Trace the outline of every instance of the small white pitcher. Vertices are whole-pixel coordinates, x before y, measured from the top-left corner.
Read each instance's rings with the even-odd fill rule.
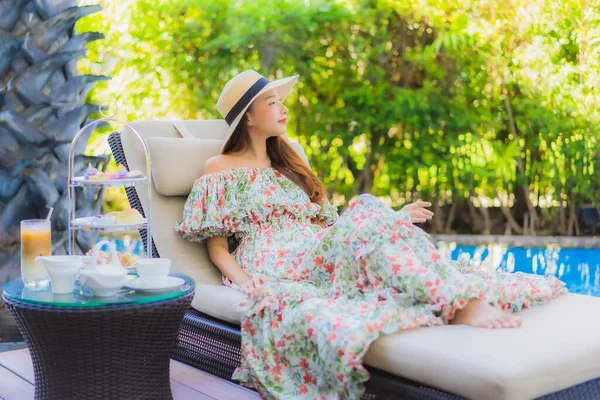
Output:
[[[115,295],[117,291],[126,283],[127,277],[127,270],[120,264],[117,253],[115,244],[105,240],[97,243],[94,248],[88,267],[80,272],[80,281],[91,290],[95,296],[104,297]],[[111,256],[111,263],[106,265],[97,264],[99,252],[104,245],[108,246]]]
[[[74,283],[82,265],[83,256],[56,255],[54,256],[39,256],[35,258],[36,263],[40,261],[47,271],[51,281],[52,293],[59,294],[64,294],[71,293],[74,288]]]

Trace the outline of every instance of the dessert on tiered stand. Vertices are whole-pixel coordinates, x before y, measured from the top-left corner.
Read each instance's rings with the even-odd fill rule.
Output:
[[[138,170],[128,171],[121,163],[117,168],[116,172],[108,174],[98,170],[97,168],[92,167],[90,162],[86,171],[84,175],[85,180],[99,181],[118,180],[122,180],[130,178],[145,178],[142,172]]]
[[[79,231],[94,231],[127,232],[138,231],[143,238],[147,257],[152,248],[151,221],[142,215],[143,211],[134,209],[109,212],[102,215],[90,216],[77,216],[76,211],[77,197],[84,191],[92,188],[97,189],[108,187],[121,187],[140,192],[138,186],[144,186],[147,193],[144,206],[151,208],[152,189],[150,185],[151,171],[150,154],[148,146],[143,136],[134,126],[104,114],[102,106],[99,111],[105,118],[95,120],[82,127],[73,138],[69,155],[68,173],[69,225],[69,254],[73,255],[79,253],[79,246],[77,235]],[[123,132],[127,131],[141,143],[145,161],[143,169],[127,171],[126,163],[118,164],[115,171],[105,172],[89,163],[86,168],[76,167],[75,151],[81,139],[89,138],[92,131],[107,123],[117,123],[123,125]],[[96,296],[106,296],[115,293],[115,290],[123,285],[124,267],[133,266],[137,261],[138,257],[130,253],[118,253],[113,245],[108,245],[109,252],[101,251],[100,247],[107,244],[99,241],[91,250],[91,256],[84,257],[83,263],[86,264],[82,270],[82,283],[90,288]],[[113,147],[113,140],[120,142],[122,134],[115,132],[108,136],[108,143]],[[118,158],[114,161],[121,162]]]
[[[130,252],[124,252],[116,251],[119,263],[124,267],[132,267],[136,264],[140,257]],[[106,265],[113,263],[112,257],[113,259],[112,251],[107,251],[99,250],[96,263],[99,265]],[[83,266],[86,267],[88,266],[90,258],[98,244],[95,244],[87,253],[83,260]]]
[[[105,214],[92,217],[87,217],[77,218],[72,221],[74,227],[82,228],[87,230],[92,229],[108,230],[112,228],[120,228],[129,229],[143,227],[147,224],[147,220],[135,209],[129,209],[129,210],[109,212]]]
[[[92,226],[103,227],[121,225],[131,225],[142,224],[146,222],[142,215],[136,209],[129,209],[129,210],[109,212],[103,215],[99,215],[94,217],[79,218],[76,220]]]
[[[112,173],[105,173],[94,167],[89,163],[84,175],[72,179],[73,185],[78,186],[89,186],[93,187],[112,186],[132,186],[138,183],[146,182],[146,178],[142,172],[138,170],[127,171],[125,165],[119,164],[116,171]],[[87,230],[95,228],[105,230],[104,228],[118,227],[129,228],[144,227],[147,223],[146,219],[135,209],[111,212],[93,217],[76,218],[72,221],[75,228],[81,228]]]
[[[135,209],[129,209],[129,210],[109,212],[110,213],[105,214],[105,218],[114,218],[114,224],[137,224],[143,222],[143,218],[141,214]]]

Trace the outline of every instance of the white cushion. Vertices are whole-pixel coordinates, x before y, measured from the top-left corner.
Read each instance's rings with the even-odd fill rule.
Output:
[[[242,293],[223,285],[200,284],[196,286],[196,293],[192,303],[192,307],[199,311],[221,320],[236,324],[240,324],[241,319],[244,315],[244,311],[236,310],[233,306],[245,300],[245,295]]]
[[[200,175],[205,161],[216,154],[219,154],[223,144],[223,140],[213,139],[195,139],[151,137],[147,141],[150,151],[152,166],[152,173],[157,193],[166,196],[186,196],[190,193],[194,182]]]
[[[570,294],[547,304],[522,311],[518,315],[524,319],[523,327],[516,329],[487,330],[463,326],[444,326],[429,328],[422,328],[381,337],[373,343],[365,358],[365,363],[394,374],[473,399],[504,400],[515,400],[536,398],[592,379],[600,377],[600,298]]]

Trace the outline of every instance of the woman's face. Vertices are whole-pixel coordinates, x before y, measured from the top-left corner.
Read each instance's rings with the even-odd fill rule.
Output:
[[[252,134],[259,134],[266,137],[279,136],[286,132],[287,122],[287,114],[288,108],[283,105],[276,89],[272,89],[260,95],[255,101],[254,101],[246,114],[248,130]]]

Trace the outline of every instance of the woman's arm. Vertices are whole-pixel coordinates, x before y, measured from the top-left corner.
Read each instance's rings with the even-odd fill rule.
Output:
[[[244,272],[235,259],[229,252],[227,236],[215,236],[207,239],[207,245],[209,257],[212,261],[227,278],[240,287],[250,280],[252,278]]]

